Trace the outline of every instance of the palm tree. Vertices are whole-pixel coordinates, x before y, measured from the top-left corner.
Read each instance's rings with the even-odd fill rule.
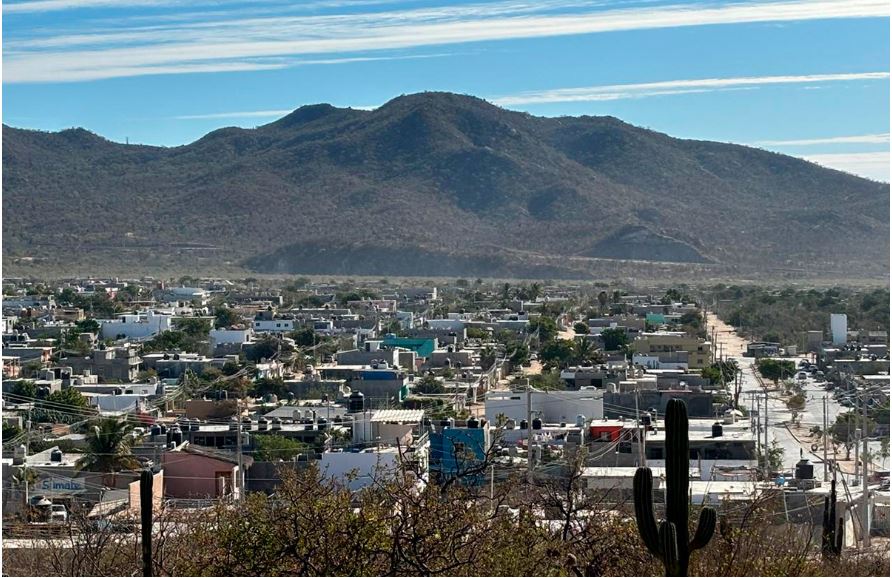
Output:
[[[14,483],[22,488],[22,493],[25,506],[24,510],[26,518],[29,518],[30,507],[29,498],[30,494],[30,490],[39,477],[37,471],[32,468],[23,465],[20,469],[13,474],[12,479]]]
[[[130,434],[133,426],[124,420],[112,418],[98,420],[89,430],[86,437],[87,448],[85,454],[76,463],[77,470],[85,470],[93,472],[112,473],[123,470],[132,470],[140,468],[141,464],[132,453],[132,446],[134,439]]]
[[[579,365],[586,361],[590,360],[595,352],[594,343],[584,337],[574,339],[573,350],[573,358],[574,364]]]

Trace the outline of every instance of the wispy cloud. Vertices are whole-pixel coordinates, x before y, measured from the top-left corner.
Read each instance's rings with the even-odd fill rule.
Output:
[[[819,154],[802,156],[807,160],[824,166],[886,182],[890,182],[890,157],[889,152],[864,152],[860,153],[847,153]]]
[[[505,106],[527,104],[536,104],[562,102],[597,101],[605,101],[696,92],[708,92],[733,88],[756,88],[760,86],[864,80],[882,80],[890,78],[889,72],[870,72],[809,75],[793,75],[675,80],[646,83],[606,85],[572,88],[565,88],[526,92],[495,98],[494,103]]]
[[[758,141],[753,144],[763,146],[804,146],[834,144],[886,144],[890,142],[890,133],[882,133],[880,134],[872,134],[848,136],[842,136],[818,138],[806,139],[782,140],[772,140]]]
[[[547,12],[537,12],[536,2],[503,2],[394,11],[312,16],[282,16],[183,23],[167,26],[98,33],[43,39],[56,47],[34,45],[35,39],[4,42],[4,82],[67,82],[88,80],[135,74],[157,74],[157,70],[192,71],[208,62],[255,66],[258,60],[306,55],[343,54],[382,50],[404,50],[427,46],[538,37],[585,34],[631,30],[727,24],[845,18],[885,17],[890,14],[887,0],[812,0],[729,2],[706,5],[693,3],[673,5],[605,8],[600,4],[566,0],[543,3]],[[705,88],[696,86],[660,90],[699,90]],[[64,50],[80,44],[90,49]]]

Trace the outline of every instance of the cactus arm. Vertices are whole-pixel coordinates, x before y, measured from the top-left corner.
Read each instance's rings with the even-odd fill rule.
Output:
[[[663,554],[661,550],[657,526],[653,512],[653,478],[650,468],[641,467],[637,469],[633,481],[633,489],[636,520],[639,533],[647,549],[655,556],[662,558]]]
[[[710,507],[705,507],[701,510],[697,528],[688,548],[691,551],[703,548],[709,543],[715,531],[717,514],[715,510]]]
[[[677,537],[677,532],[673,523],[666,521],[662,521],[659,527],[659,539],[661,548],[665,554],[663,559],[666,572],[666,576],[681,576]]]

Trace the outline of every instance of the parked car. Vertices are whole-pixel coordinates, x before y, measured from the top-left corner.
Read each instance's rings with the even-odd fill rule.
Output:
[[[68,520],[68,514],[66,506],[62,504],[53,504],[51,508],[49,521],[52,523],[66,523]]]

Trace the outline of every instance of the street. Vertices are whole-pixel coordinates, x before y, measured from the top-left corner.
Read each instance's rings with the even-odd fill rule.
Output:
[[[827,421],[828,427],[834,423],[839,414],[849,410],[837,402],[830,393],[810,377],[806,380],[803,388],[806,398],[805,408],[798,413],[799,428],[792,425],[792,414],[779,390],[768,380],[764,380],[765,389],[760,381],[755,368],[755,359],[740,355],[745,351],[746,342],[735,333],[733,329],[710,312],[707,317],[708,334],[715,337],[717,351],[723,351],[726,357],[737,361],[742,374],[741,399],[740,403],[750,411],[755,410],[764,425],[764,397],[767,389],[768,397],[768,409],[769,443],[775,440],[783,450],[783,468],[792,472],[800,458],[800,453],[815,464],[815,476],[823,479],[823,441],[809,435],[809,429],[813,426],[823,427],[823,398],[827,396]],[[834,458],[833,443],[829,443],[828,459],[837,459],[842,470],[850,474],[848,483],[854,483],[854,461],[845,461],[845,450],[842,446]],[[878,455],[881,443],[876,441],[869,444],[870,450]],[[873,462],[875,468],[885,467],[881,459]],[[789,358],[797,365],[805,356]],[[764,426],[760,431],[764,439]],[[759,405],[755,408],[754,399]],[[811,451],[816,443],[817,449]]]

